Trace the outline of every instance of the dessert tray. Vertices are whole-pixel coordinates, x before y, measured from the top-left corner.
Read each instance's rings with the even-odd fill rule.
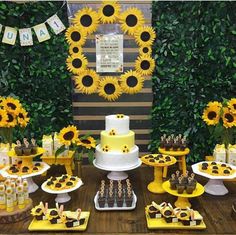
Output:
[[[209,179],[208,183],[204,186],[205,190],[208,194],[215,195],[224,195],[228,193],[228,189],[225,186],[223,182],[223,180],[227,179],[231,179],[236,178],[236,166],[220,162],[213,162],[217,164],[217,165],[221,165],[224,164],[231,169],[232,169],[232,174],[228,175],[229,176],[223,175],[213,175],[206,172],[201,171],[200,168],[203,165],[201,164],[208,163],[210,166],[212,162],[202,161],[204,162],[195,163],[197,164],[192,165],[192,168],[194,173],[205,177]]]
[[[47,187],[47,184],[48,180],[43,183],[41,187],[43,191],[44,191],[51,194],[57,194],[57,197],[55,199],[56,202],[60,203],[64,203],[70,201],[71,198],[68,193],[76,190],[82,186],[83,184],[82,180],[79,177],[78,180],[76,184],[75,183],[74,187],[68,189],[56,190],[51,189]]]
[[[39,221],[34,218],[30,224],[28,228],[29,231],[72,231],[70,230],[77,231],[85,231],[87,227],[90,214],[90,212],[88,211],[82,211],[81,213],[81,217],[84,218],[85,218],[85,220],[83,224],[75,227],[69,228],[66,227],[65,224],[61,223],[57,224],[52,224],[47,220],[43,220]]]
[[[133,197],[133,201],[131,206],[130,207],[126,206],[125,202],[122,203],[124,204],[120,207],[117,206],[117,202],[115,200],[114,205],[113,207],[109,207],[107,203],[108,202],[106,202],[104,207],[100,207],[98,203],[98,196],[99,192],[97,192],[94,199],[95,207],[97,210],[102,211],[111,211],[115,210],[113,211],[120,210],[132,210],[136,208],[137,198],[134,192],[132,190]]]

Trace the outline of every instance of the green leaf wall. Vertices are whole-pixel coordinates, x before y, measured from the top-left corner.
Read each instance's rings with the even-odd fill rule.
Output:
[[[236,97],[236,57],[235,53],[236,15],[236,2],[153,2],[153,6],[152,10],[153,16],[152,22],[157,34],[157,39],[154,46],[154,55],[156,63],[156,68],[153,78],[153,82],[154,102],[152,112],[153,128],[150,149],[156,151],[160,138],[163,133],[172,134],[184,133],[188,136],[191,153],[188,159],[189,163],[204,159],[204,156],[211,154],[216,141],[210,136],[207,126],[203,122],[201,118],[203,109],[208,102],[212,100],[222,101],[222,97],[227,98]]]
[[[51,39],[45,42],[39,43],[33,31],[33,37],[34,45],[27,47],[21,47],[18,34],[15,46],[4,44],[0,42],[0,95],[15,95],[25,104],[31,118],[30,124],[27,128],[26,136],[34,135],[40,140],[43,134],[48,134],[54,131],[58,131],[64,126],[68,124],[72,121],[72,88],[70,76],[66,69],[65,61],[67,57],[67,44],[64,38],[65,31],[56,36],[49,25],[47,25]],[[67,28],[68,24],[67,9],[65,5],[61,10],[62,2],[42,2],[32,2],[24,4],[5,2],[0,2],[0,22],[2,25],[20,28],[31,27],[45,21],[58,11],[58,15]],[[0,39],[2,39],[4,29],[0,34]]]

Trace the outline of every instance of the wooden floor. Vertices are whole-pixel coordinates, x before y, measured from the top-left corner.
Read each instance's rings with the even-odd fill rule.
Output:
[[[134,187],[135,192],[138,198],[137,206],[134,211],[126,212],[99,212],[95,210],[93,200],[100,180],[105,178],[106,173],[91,166],[83,166],[83,176],[84,186],[75,192],[71,193],[72,200],[64,205],[66,209],[73,210],[79,207],[83,210],[89,210],[91,214],[87,230],[85,233],[90,235],[95,234],[118,234],[116,233],[126,234],[130,233],[137,234],[155,233],[164,234],[174,234],[178,233],[183,234],[236,234],[236,221],[230,217],[232,201],[236,201],[236,183],[230,182],[225,183],[230,192],[227,196],[212,196],[205,193],[201,197],[191,200],[194,209],[198,210],[203,215],[207,228],[208,229],[202,231],[184,230],[148,230],[146,224],[144,213],[144,207],[153,200],[159,203],[166,201],[174,203],[175,197],[168,194],[156,195],[149,192],[146,187],[148,183],[152,180],[153,169],[148,167],[143,167],[129,172],[129,175]],[[5,225],[0,224],[0,234],[25,234],[30,233],[27,229],[32,218],[30,216],[27,220],[13,224]],[[47,194],[40,189],[31,195],[35,206],[40,201],[48,201],[50,206],[54,206],[54,196]],[[40,184],[48,177],[36,177],[36,182]],[[198,178],[200,183],[206,183],[205,178]]]

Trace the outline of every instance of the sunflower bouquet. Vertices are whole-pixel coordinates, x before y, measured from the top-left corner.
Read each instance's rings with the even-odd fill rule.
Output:
[[[3,139],[3,141],[10,144],[10,146],[11,146],[13,139],[13,134],[14,128],[18,127],[22,129],[26,127],[27,126],[30,119],[28,116],[28,114],[18,99],[12,97],[8,97],[4,98],[5,97],[0,97],[0,135]]]
[[[70,125],[60,130],[60,132],[58,136],[59,140],[62,145],[60,148],[58,148],[55,154],[56,158],[60,153],[64,152],[68,147],[70,151],[71,150],[74,151],[74,158],[77,160],[81,161],[83,156],[83,154],[88,154],[88,159],[91,164],[94,158],[94,153],[96,145],[96,141],[92,136],[88,135],[86,135],[79,137],[79,131],[76,126],[72,125]]]
[[[231,144],[232,144],[234,131],[236,130],[236,98],[233,98],[229,100],[223,99],[225,100],[221,103],[216,101],[210,102],[207,105],[203,112],[202,118],[206,124],[210,127],[209,129],[212,135],[218,139],[221,138],[222,144],[225,144],[226,149],[230,143]]]

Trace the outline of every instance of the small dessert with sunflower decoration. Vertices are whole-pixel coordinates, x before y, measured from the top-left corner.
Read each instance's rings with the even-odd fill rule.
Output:
[[[75,75],[75,86],[81,93],[88,94],[96,93],[100,96],[109,101],[115,101],[120,97],[122,93],[135,94],[141,91],[145,79],[144,76],[150,76],[154,68],[154,61],[151,56],[152,54],[152,45],[155,39],[155,30],[150,26],[145,25],[145,20],[142,11],[136,7],[131,7],[122,11],[120,4],[116,1],[103,1],[99,7],[97,12],[90,7],[86,7],[79,10],[72,21],[73,24],[68,28],[65,36],[69,46],[69,55],[66,62],[68,70]],[[88,61],[84,54],[82,54],[82,47],[85,43],[87,38],[96,37],[95,33],[99,24],[117,24],[118,22],[123,33],[133,37],[135,41],[140,48],[138,57],[135,61],[135,70],[131,70],[126,72],[119,77],[111,77],[103,76],[99,77],[95,70],[88,69]],[[123,65],[120,65],[115,71],[122,72]]]
[[[45,203],[45,206],[43,202],[40,202],[39,205],[35,206],[31,211],[31,214],[34,216],[36,220],[41,221],[41,220],[45,220],[47,219],[46,214],[47,216],[48,204],[49,203]]]

